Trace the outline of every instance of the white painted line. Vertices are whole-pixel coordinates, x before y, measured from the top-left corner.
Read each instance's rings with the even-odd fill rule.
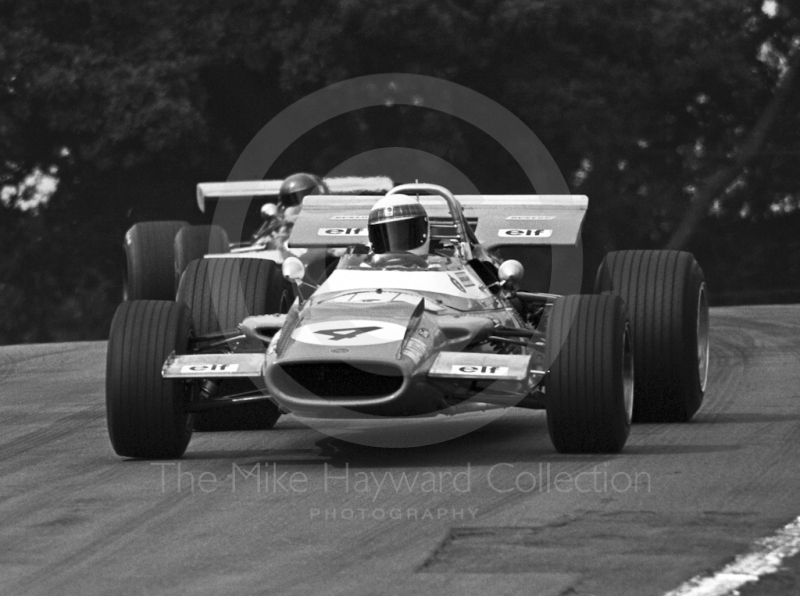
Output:
[[[739,556],[731,563],[712,576],[696,576],[675,590],[669,592],[664,596],[731,596],[738,594],[737,589],[746,583],[755,582],[762,576],[774,573],[780,569],[783,560],[800,552],[800,516],[778,531],[775,535],[757,540],[749,553]]]

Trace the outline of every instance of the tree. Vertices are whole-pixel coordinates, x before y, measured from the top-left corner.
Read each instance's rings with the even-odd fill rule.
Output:
[[[795,94],[800,74],[800,50],[795,50],[788,60],[785,72],[777,84],[774,94],[740,146],[735,149],[729,163],[724,165],[702,181],[685,215],[667,243],[667,248],[676,249],[684,248],[690,239],[697,231],[703,219],[708,213],[715,199],[721,196],[730,185],[737,181],[743,170],[759,156],[773,127],[779,119],[789,100]]]
[[[695,190],[715,172],[727,166],[772,98],[796,31],[797,7],[781,1],[775,16],[764,13],[761,0],[554,1],[504,0],[401,0],[390,3],[377,0],[175,0],[65,0],[61,2],[0,0],[0,185],[17,185],[34,170],[56,173],[60,186],[47,205],[23,214],[13,198],[0,209],[0,235],[7,256],[0,260],[0,299],[10,316],[0,341],[103,337],[120,289],[123,231],[138,220],[164,218],[201,219],[194,206],[194,186],[199,180],[222,180],[253,135],[280,111],[308,93],[350,77],[383,72],[411,72],[444,78],[483,93],[520,117],[547,146],[575,191],[592,197],[586,240],[589,268],[610,248],[663,246],[685,216]],[[404,146],[426,150],[457,166],[483,192],[530,192],[520,168],[490,137],[455,118],[427,109],[394,106],[370,108],[336,118],[299,139],[269,170],[275,178],[301,169],[325,173],[356,153],[379,147]],[[798,124],[797,102],[787,101],[778,121],[726,191],[717,217],[736,217],[745,206],[755,216],[774,217],[774,203],[796,204],[798,173],[790,162],[799,142],[787,124]]]

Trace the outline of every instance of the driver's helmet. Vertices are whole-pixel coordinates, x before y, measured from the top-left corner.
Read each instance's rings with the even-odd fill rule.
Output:
[[[383,197],[375,203],[369,215],[368,224],[368,236],[374,252],[380,255],[387,252],[406,251],[420,255],[427,255],[429,251],[430,239],[429,219],[425,210],[418,200],[409,196],[396,194]]]
[[[318,176],[306,173],[297,173],[287,177],[283,182],[279,191],[279,202],[284,209],[300,206],[304,197],[310,194],[329,194],[328,188],[324,181]]]
[[[296,220],[299,215],[304,197],[310,194],[329,194],[329,189],[323,180],[317,176],[305,173],[297,173],[288,177],[283,181],[279,190],[279,205],[277,209],[269,202],[263,206],[261,212],[264,223],[255,235],[257,239],[262,239],[267,248],[285,251],[287,241]]]

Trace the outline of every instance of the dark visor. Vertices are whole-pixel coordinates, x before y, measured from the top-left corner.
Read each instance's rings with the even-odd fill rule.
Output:
[[[374,252],[379,254],[389,252],[415,249],[423,245],[427,239],[428,229],[428,219],[424,216],[414,218],[390,221],[381,223],[369,224],[369,238]]]
[[[305,194],[309,194],[305,191],[303,192],[299,192],[285,193],[280,196],[280,200],[284,207],[293,207],[301,204]]]

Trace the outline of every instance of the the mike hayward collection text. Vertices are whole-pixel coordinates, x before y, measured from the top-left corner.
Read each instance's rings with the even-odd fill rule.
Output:
[[[652,480],[649,473],[642,471],[631,472],[610,470],[606,463],[578,471],[559,471],[553,463],[516,463],[500,462],[488,467],[477,468],[468,463],[463,467],[447,469],[412,469],[381,471],[353,469],[348,462],[341,466],[333,466],[325,462],[319,471],[298,470],[289,463],[256,463],[248,464],[232,463],[230,470],[223,472],[190,468],[179,462],[152,462],[153,466],[160,468],[160,491],[165,492],[186,492],[210,494],[222,491],[237,492],[248,491],[267,496],[303,495],[314,492],[351,494],[369,498],[373,501],[390,495],[413,494],[466,494],[486,489],[499,493],[611,493],[652,493]]]

